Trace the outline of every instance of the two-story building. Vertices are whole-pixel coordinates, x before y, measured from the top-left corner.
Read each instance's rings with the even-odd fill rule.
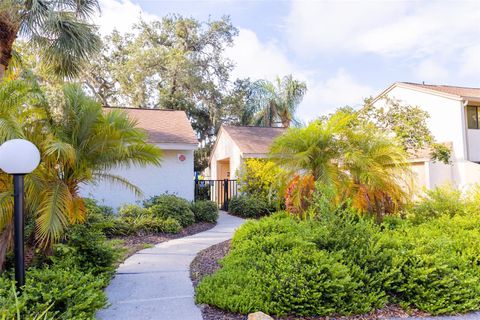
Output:
[[[451,183],[458,187],[463,188],[480,182],[480,121],[479,117],[480,107],[480,88],[474,88],[439,85],[432,85],[402,82],[398,82],[385,89],[374,101],[374,105],[380,107],[385,101],[382,97],[386,96],[397,100],[404,104],[417,106],[429,113],[427,124],[436,141],[451,146],[452,153],[450,165],[432,161],[427,152],[411,160],[412,168],[416,174],[418,184],[430,188],[446,183]]]

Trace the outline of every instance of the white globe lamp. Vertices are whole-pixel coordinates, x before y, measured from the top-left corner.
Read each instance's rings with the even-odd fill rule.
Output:
[[[14,189],[14,242],[15,264],[15,277],[17,288],[21,291],[25,283],[25,269],[24,246],[24,176],[36,169],[40,162],[40,153],[37,147],[29,141],[21,139],[14,139],[4,142],[0,147],[0,169],[8,174],[13,175]]]

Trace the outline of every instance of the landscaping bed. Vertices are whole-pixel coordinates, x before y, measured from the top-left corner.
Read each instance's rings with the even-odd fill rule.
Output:
[[[174,239],[181,238],[199,233],[210,229],[214,227],[217,223],[203,222],[198,222],[183,229],[178,233],[174,234],[168,233],[157,233],[143,234],[124,236],[119,237],[115,238],[122,241],[123,247],[125,247],[127,251],[124,258],[126,258],[132,255],[136,252],[159,243],[165,242]]]
[[[228,255],[231,245],[231,239],[220,243],[199,252],[190,265],[190,276],[195,289],[203,277],[214,273],[222,267],[217,261]],[[325,317],[296,317],[292,316],[278,317],[273,317],[278,320],[296,320],[300,319],[307,320],[330,320],[334,319],[343,320],[368,320],[390,318],[388,317],[405,318],[411,316],[420,317],[427,316],[430,314],[416,310],[412,310],[408,313],[400,307],[396,305],[388,305],[385,307],[367,314],[351,316]],[[204,320],[243,320],[247,318],[247,315],[233,313],[204,304],[200,306]]]

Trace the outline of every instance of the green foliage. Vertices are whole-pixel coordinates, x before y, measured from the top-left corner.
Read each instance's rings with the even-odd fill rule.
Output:
[[[128,226],[131,233],[159,232],[172,233],[177,233],[181,231],[182,227],[179,220],[169,217],[166,218],[155,214],[152,210],[135,205],[125,205],[119,209],[119,217],[118,221]]]
[[[191,204],[191,209],[194,214],[196,222],[208,222],[215,223],[218,219],[219,213],[218,206],[215,202],[207,200],[199,200],[201,201],[196,201]]]
[[[183,227],[189,226],[195,222],[195,217],[190,207],[190,203],[184,199],[174,195],[164,194],[165,195],[155,196],[149,199],[144,202],[144,206],[151,212],[153,216],[160,218],[166,219],[171,218],[177,220],[181,225]]]
[[[404,260],[402,268],[403,281],[396,286],[394,292],[401,300],[403,304],[410,305],[433,314],[448,314],[461,313],[480,309],[480,264],[478,258],[480,254],[480,217],[478,213],[465,216],[456,216],[452,218],[447,215],[416,226],[405,226],[389,234],[398,244],[398,255]]]
[[[106,273],[113,274],[115,268],[114,264],[120,257],[119,251],[108,242],[102,231],[85,224],[78,224],[70,227],[66,234],[66,242],[63,244],[59,244],[54,247],[54,255],[51,257],[55,264],[66,267],[71,266],[77,266],[80,271],[89,272],[95,275]]]
[[[12,287],[13,281],[9,279],[6,275],[0,276],[0,318],[13,319],[17,318],[17,310],[20,314],[19,319],[43,319],[42,315],[47,310],[45,318],[50,319],[94,319],[96,311],[107,305],[107,299],[102,290],[107,283],[106,277],[99,277],[74,268],[67,268],[62,265],[28,270],[28,275],[22,295],[18,296],[18,301],[16,302],[14,291],[12,291]]]
[[[407,155],[397,140],[393,139],[370,123],[359,123],[355,116],[344,111],[339,111],[329,117],[315,121],[304,128],[291,128],[275,139],[270,148],[270,159],[287,172],[285,181],[288,185],[297,176],[313,176],[314,180],[324,184],[336,186],[337,195],[334,199],[339,202],[351,198],[352,206],[361,211],[374,213],[380,218],[385,215],[396,211],[409,200],[410,172],[407,163]]]
[[[418,201],[412,204],[410,208],[405,211],[407,215],[414,223],[420,223],[443,216],[448,216],[452,217],[456,215],[461,215],[465,214],[468,208],[467,204],[469,201],[463,196],[461,191],[450,185],[444,185],[431,190],[426,190],[424,196]]]
[[[392,132],[401,142],[405,150],[414,154],[414,153],[423,149],[430,149],[432,158],[445,163],[450,163],[451,149],[443,144],[436,143],[434,138],[427,125],[427,121],[430,115],[419,106],[403,105],[397,100],[388,97],[384,97],[378,102],[384,103],[384,107],[376,107],[372,105],[371,99],[366,99],[363,107],[358,111],[350,111],[358,116],[359,121],[366,121],[374,123],[380,130]]]
[[[244,160],[243,164],[239,173],[238,178],[239,191],[244,194],[257,197],[261,197],[269,200],[269,203],[282,205],[283,201],[283,198],[281,194],[281,186],[279,182],[280,177],[283,173],[281,169],[274,162],[263,159],[257,159],[253,158]]]
[[[95,31],[95,26],[89,22],[99,8],[98,0],[72,1],[64,0],[34,4],[16,0],[3,0],[0,4],[0,14],[2,18],[2,51],[0,55],[1,64],[7,67],[13,55],[12,46],[17,37],[27,39],[38,52],[38,60],[49,73],[54,73],[62,78],[68,78],[78,75],[90,57],[96,54],[100,45],[100,40]]]
[[[282,78],[278,77],[272,82],[265,80],[258,80],[253,84],[254,92],[254,103],[259,112],[254,117],[254,124],[261,125],[269,127],[278,126],[279,124],[283,127],[288,128],[292,123],[297,124],[300,122],[293,117],[307,90],[306,82],[295,80],[292,75],[287,75]]]
[[[445,214],[421,224],[415,224],[397,217],[390,217],[379,225],[371,217],[359,215],[345,203],[338,207],[332,205],[329,199],[332,195],[327,189],[315,195],[312,209],[314,219],[299,221],[281,212],[257,221],[248,221],[234,235],[231,251],[221,262],[222,268],[213,275],[205,277],[197,288],[196,297],[198,303],[207,303],[229,311],[246,313],[260,310],[273,315],[284,315],[289,314],[298,316],[366,313],[390,303],[398,303],[407,308],[413,307],[435,314],[451,314],[476,310],[480,308],[480,229],[480,214],[454,215]]]
[[[246,218],[258,218],[263,216],[268,215],[272,212],[272,207],[268,205],[267,201],[259,197],[252,196],[246,195],[238,195],[240,196],[235,196],[230,199],[228,205],[228,211],[233,214],[239,216]]]

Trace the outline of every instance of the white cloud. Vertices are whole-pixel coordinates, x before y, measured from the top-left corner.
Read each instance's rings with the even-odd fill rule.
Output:
[[[142,8],[138,5],[129,0],[100,0],[101,12],[93,21],[99,26],[99,30],[102,35],[106,35],[111,33],[115,29],[122,33],[132,31],[133,25],[139,21],[140,17],[147,21],[158,19],[160,19],[156,16],[148,13],[142,10]]]
[[[226,49],[225,55],[234,62],[236,66],[232,74],[232,78],[245,78],[249,77],[253,79],[267,79],[272,80],[277,76],[282,76],[288,74],[294,74],[295,77],[299,77],[298,70],[288,59],[282,49],[273,42],[263,43],[259,40],[255,32],[247,29],[240,29],[239,34],[234,40],[234,45]]]
[[[233,47],[227,49],[226,54],[236,65],[232,75],[232,79],[249,77],[253,80],[260,79],[272,80],[277,76],[292,74],[295,78],[306,82],[308,89],[303,101],[299,107],[298,116],[302,121],[310,121],[321,115],[331,112],[337,108],[347,105],[356,106],[362,102],[364,98],[375,93],[371,87],[358,83],[345,69],[339,69],[334,76],[322,81],[318,73],[300,67],[288,59],[287,55],[276,43],[271,41],[266,43],[261,42],[253,31],[246,29],[240,29],[239,36],[235,38]]]
[[[367,52],[384,55],[424,56],[435,53],[443,55],[457,53],[459,48],[467,48],[477,43],[480,36],[480,29],[478,23],[480,16],[480,2],[468,1],[414,1],[368,1],[321,1],[317,2],[293,1],[286,28],[291,46],[299,51],[306,52],[313,54],[321,52],[332,53],[343,51],[352,53]]]
[[[462,65],[460,71],[461,75],[466,76],[476,76],[476,79],[478,79],[480,74],[480,44],[470,48],[462,53],[461,57]]]
[[[323,81],[312,81],[305,97],[299,109],[298,115],[305,121],[311,121],[321,115],[329,113],[340,107],[348,105],[353,107],[357,107],[362,104],[364,98],[376,93],[374,89],[367,85],[357,82],[348,72],[343,69],[339,69],[333,77]]]
[[[423,61],[417,66],[415,71],[416,75],[419,79],[419,80],[426,81],[433,83],[438,83],[448,79],[449,74],[448,70],[441,65],[432,60],[427,59]]]

